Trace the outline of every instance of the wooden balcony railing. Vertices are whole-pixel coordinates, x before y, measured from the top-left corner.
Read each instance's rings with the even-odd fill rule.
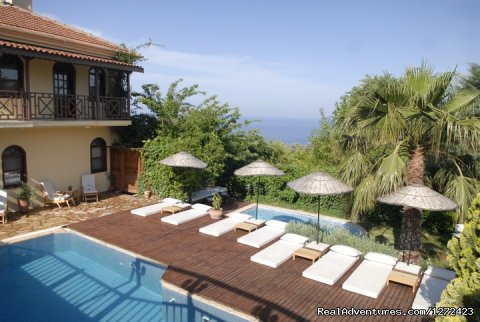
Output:
[[[130,120],[130,108],[128,98],[120,97],[94,97],[86,95],[56,95],[52,93],[24,92],[12,91],[0,91],[0,121],[9,120]]]

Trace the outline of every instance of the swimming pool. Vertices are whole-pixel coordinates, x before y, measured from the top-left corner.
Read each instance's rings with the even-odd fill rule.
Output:
[[[177,293],[162,286],[161,279],[167,268],[72,233],[55,233],[19,242],[0,246],[0,321],[165,321],[186,322],[194,320],[216,322],[224,321],[241,322],[248,321],[240,317],[192,298],[188,295]]]
[[[285,222],[293,221],[306,223],[310,222],[316,224],[317,220],[317,216],[311,216],[297,212],[275,207],[258,206],[258,218],[266,221],[273,219]],[[364,234],[364,230],[359,226],[353,223],[343,220],[332,218],[327,218],[323,216],[320,216],[320,227],[324,228],[328,231],[336,229],[345,229],[353,235],[359,236]],[[255,216],[256,207],[254,206],[242,211],[243,213]]]

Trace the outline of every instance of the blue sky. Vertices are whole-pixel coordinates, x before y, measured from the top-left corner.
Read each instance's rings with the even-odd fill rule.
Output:
[[[250,117],[318,118],[321,107],[330,115],[338,98],[353,87],[367,74],[380,74],[386,70],[399,76],[407,65],[419,65],[424,58],[438,71],[453,69],[466,73],[470,62],[480,63],[479,19],[480,1],[472,0],[409,0],[293,1],[272,0],[214,1],[156,1],[90,0],[76,1],[54,0],[33,0],[33,11],[93,33],[115,42],[134,46],[150,38],[164,47],[152,47],[141,51],[148,61],[142,63],[146,73],[132,76],[133,89],[139,89],[143,83],[158,83],[163,91],[176,79],[183,78],[185,86],[196,83],[210,94],[217,94],[220,100],[241,108],[242,115]]]

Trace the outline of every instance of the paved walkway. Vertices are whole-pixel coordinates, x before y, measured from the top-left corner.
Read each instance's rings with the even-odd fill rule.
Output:
[[[141,196],[136,196],[124,194],[113,194],[107,193],[101,195],[98,202],[81,203],[70,208],[66,207],[59,208],[55,205],[42,208],[31,209],[26,215],[19,212],[8,214],[8,221],[5,225],[0,224],[0,240],[5,238],[58,226],[66,225],[106,215],[140,207],[159,202],[160,198],[153,195],[150,199],[146,199]]]

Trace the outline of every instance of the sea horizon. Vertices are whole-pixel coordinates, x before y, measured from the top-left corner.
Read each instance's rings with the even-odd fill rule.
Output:
[[[297,118],[263,117],[246,117],[245,119],[254,121],[247,126],[247,129],[258,129],[263,137],[267,140],[281,141],[288,144],[308,144],[311,136],[312,132],[320,127],[320,120],[312,118]]]

